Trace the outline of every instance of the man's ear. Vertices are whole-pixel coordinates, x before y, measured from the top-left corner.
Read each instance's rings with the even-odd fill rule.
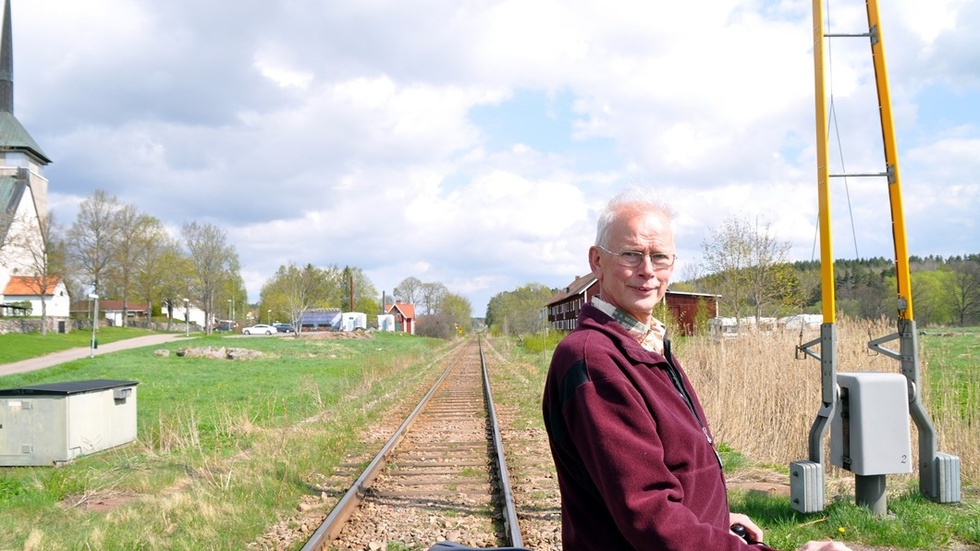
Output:
[[[598,279],[601,274],[600,257],[600,253],[599,249],[595,246],[591,246],[588,251],[589,261],[590,267],[592,272],[595,276]]]

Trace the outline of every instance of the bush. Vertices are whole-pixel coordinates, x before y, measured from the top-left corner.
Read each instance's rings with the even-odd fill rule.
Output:
[[[453,324],[453,320],[451,316],[444,314],[435,314],[418,317],[416,320],[415,334],[421,336],[450,340],[456,336],[456,330]]]

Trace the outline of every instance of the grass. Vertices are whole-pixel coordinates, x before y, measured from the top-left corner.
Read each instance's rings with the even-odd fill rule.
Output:
[[[980,463],[980,434],[975,430],[980,423],[980,375],[971,358],[972,350],[976,350],[978,330],[934,331],[946,336],[921,335],[920,344],[920,381],[923,385],[922,400],[936,429],[939,450],[960,457],[963,503],[952,506],[925,501],[918,492],[918,473],[887,476],[889,518],[873,518],[867,509],[854,505],[852,474],[827,464],[825,489],[828,505],[822,514],[804,515],[793,512],[787,498],[751,498],[734,496],[735,506],[742,506],[766,526],[769,540],[781,548],[794,548],[808,539],[829,538],[907,549],[937,549],[952,541],[980,545]],[[807,458],[807,437],[820,403],[819,363],[813,359],[796,360],[793,349],[800,339],[799,332],[777,332],[764,334],[750,334],[720,343],[696,338],[678,343],[678,354],[699,392],[717,439],[747,457],[752,463],[785,473],[790,462]],[[895,332],[893,323],[883,322],[871,324],[844,319],[837,321],[838,372],[878,371],[899,373],[898,361],[868,352],[869,334],[876,338]],[[911,450],[917,455],[917,435],[912,424]],[[818,337],[818,331],[803,335],[804,342]]]
[[[765,529],[767,544],[780,549],[796,549],[809,540],[833,539],[865,545],[904,549],[936,550],[952,544],[980,544],[976,495],[970,504],[965,503],[956,505],[938,504],[926,500],[910,487],[888,499],[889,515],[883,518],[874,516],[869,509],[857,506],[845,496],[840,495],[826,506],[822,513],[802,514],[791,509],[789,499],[784,497],[773,497],[751,492],[731,492],[731,508],[747,514]]]
[[[431,368],[444,343],[401,335],[377,334],[372,340],[324,340],[211,337],[194,339],[193,345],[240,346],[263,351],[262,359],[238,361],[179,358],[173,353],[186,343],[165,345],[172,355],[158,358],[150,348],[124,351],[28,373],[0,377],[0,387],[101,378],[138,380],[138,437],[137,443],[77,459],[65,467],[0,468],[0,549],[243,549],[279,519],[291,518],[301,497],[310,493],[315,473],[328,473],[360,449],[355,435],[373,423],[402,393],[437,375]],[[767,531],[767,540],[778,548],[797,548],[805,539],[832,539],[905,549],[941,549],[951,541],[980,546],[980,492],[977,488],[978,422],[975,357],[977,330],[956,330],[954,335],[925,333],[920,339],[927,406],[938,431],[940,450],[960,456],[963,475],[963,504],[941,505],[925,501],[917,494],[917,477],[888,476],[890,516],[880,520],[854,504],[850,473],[828,470],[826,510],[807,516],[792,510],[787,498],[732,491],[732,507],[750,515]],[[788,463],[806,456],[805,440],[819,400],[819,368],[814,360],[798,361],[792,357],[798,335],[760,335],[719,344],[692,340],[675,343],[677,350],[707,409],[730,477],[762,468],[785,477]],[[539,400],[550,352],[560,335],[550,334],[547,340],[524,338],[525,349],[500,338],[493,345],[506,356],[507,405],[515,427],[544,437]],[[841,370],[898,370],[893,360],[866,354],[867,325],[840,323],[838,338]],[[117,503],[103,510],[91,506],[99,502]],[[887,327],[872,327],[875,336],[889,332]],[[0,352],[10,344],[0,336]]]
[[[706,338],[687,339],[677,344],[678,355],[699,393],[718,440],[761,463],[782,466],[807,457],[807,436],[820,405],[819,363],[812,359],[798,360],[793,352],[800,339],[799,332],[746,334],[740,338],[716,342]],[[960,456],[962,476],[966,483],[980,484],[980,464],[973,458],[980,457],[980,436],[974,428],[980,424],[980,375],[969,356],[969,351],[977,348],[978,331],[962,331],[940,343],[925,335],[920,344],[920,381],[923,385],[922,400],[936,429],[940,451]],[[870,354],[867,348],[868,335],[881,336],[894,332],[894,328],[885,322],[870,324],[843,319],[837,323],[838,372],[876,371],[898,373],[900,363],[883,355]],[[818,337],[818,330],[802,335],[805,342]],[[913,425],[913,454],[917,442]]]
[[[980,328],[926,331],[920,338],[920,379],[926,383],[923,400],[937,431],[940,450],[960,457],[963,501],[958,504],[937,504],[923,499],[918,491],[918,473],[887,476],[889,515],[885,518],[874,517],[867,508],[854,505],[852,474],[828,465],[825,488],[826,508],[822,513],[802,514],[793,510],[787,497],[735,490],[730,490],[731,509],[749,514],[766,532],[767,543],[779,549],[795,549],[808,540],[827,539],[900,549],[938,549],[957,544],[980,546],[980,434],[975,428],[980,425],[980,371],[976,367]],[[700,396],[725,463],[726,474],[731,480],[762,470],[788,484],[788,463],[807,458],[807,437],[820,403],[819,363],[814,360],[796,360],[794,354],[799,332],[748,335],[719,343],[705,338],[675,339],[675,349]],[[900,371],[897,361],[867,352],[868,331],[875,337],[895,332],[888,323],[868,324],[840,319],[837,327],[839,371]],[[522,348],[495,343],[496,348],[521,358],[511,370],[529,390],[526,402],[518,406],[526,414],[516,421],[544,430],[540,417],[540,395],[547,367],[542,350],[554,345],[550,342],[524,337]],[[804,342],[816,338],[817,334],[804,334]],[[917,441],[913,430],[912,445],[915,454]]]
[[[45,337],[35,333],[22,334],[17,333],[0,334],[0,363],[11,363],[73,348],[81,347],[86,348],[91,346],[92,331],[77,330],[62,334],[50,331]],[[134,328],[102,327],[97,332],[97,342],[103,344],[123,339],[152,334],[152,331]]]
[[[928,384],[924,392],[924,400],[935,413],[937,430],[953,448],[963,450],[971,460],[980,452],[976,428],[980,423],[980,371],[976,368],[980,355],[980,327],[940,330],[927,330],[919,337],[925,376]],[[980,466],[975,459],[969,463],[968,474],[975,483],[980,483]]]
[[[378,334],[372,339],[331,340],[209,337],[194,340],[194,345],[237,346],[263,351],[262,358],[239,361],[178,357],[175,351],[188,343],[168,345],[170,357],[158,357],[148,348],[119,352],[23,374],[0,377],[0,387],[100,378],[138,380],[137,443],[83,457],[61,468],[21,467],[0,469],[0,549],[243,549],[279,519],[295,514],[296,503],[316,485],[308,479],[316,473],[328,473],[349,455],[359,453],[360,439],[352,437],[374,422],[390,404],[434,375],[432,358],[439,354],[444,342],[395,334]],[[104,511],[92,505],[111,503]]]

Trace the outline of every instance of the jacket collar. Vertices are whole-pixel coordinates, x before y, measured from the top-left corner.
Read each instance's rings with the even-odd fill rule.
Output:
[[[649,324],[644,324],[629,314],[596,296],[592,300],[593,306],[610,317],[622,326],[634,340],[640,344],[644,349],[662,354],[664,353],[664,340],[666,336],[666,325],[654,317]]]

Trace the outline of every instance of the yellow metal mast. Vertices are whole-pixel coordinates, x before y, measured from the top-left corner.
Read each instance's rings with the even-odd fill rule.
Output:
[[[791,506],[800,512],[809,513],[822,511],[824,507],[824,447],[823,442],[838,402],[836,379],[837,362],[836,351],[836,318],[834,261],[832,243],[829,175],[828,132],[828,109],[824,81],[825,65],[823,0],[813,0],[813,55],[814,61],[816,152],[818,199],[818,223],[820,239],[822,316],[823,320],[819,338],[797,347],[797,356],[811,356],[821,362],[821,406],[811,427],[808,442],[808,460],[790,463]],[[815,345],[819,345],[819,353],[812,351]]]
[[[820,236],[821,282],[823,324],[834,324],[836,318],[834,261],[831,232],[831,218],[829,177],[828,128],[828,112],[824,78],[825,53],[824,48],[824,30],[822,0],[813,0],[813,39],[815,86],[816,144],[818,199],[818,224]]]
[[[877,0],[866,0],[867,12],[870,31],[871,48],[876,80],[889,195],[898,287],[899,319],[914,320],[913,313],[910,270],[902,199],[897,151],[885,57]]]
[[[866,0],[872,55],[875,73],[886,167],[885,175],[887,179],[892,221],[898,293],[897,300],[898,319],[897,333],[869,341],[868,347],[900,362],[902,374],[907,378],[910,414],[918,430],[920,479],[919,484],[920,492],[926,498],[939,503],[955,503],[960,501],[960,462],[957,456],[938,452],[935,430],[921,401],[921,383],[919,376],[917,333],[914,319],[910,272],[897,152],[885,58],[884,45],[877,0]],[[895,352],[881,345],[898,339],[899,351]]]
[[[823,485],[824,439],[828,424],[838,406],[837,378],[835,282],[833,264],[829,179],[837,175],[829,174],[828,133],[829,121],[824,77],[825,39],[831,37],[869,37],[871,45],[886,166],[884,173],[855,175],[887,178],[896,266],[898,326],[897,333],[869,341],[868,348],[899,361],[908,386],[909,412],[918,429],[919,443],[920,492],[928,499],[942,503],[954,503],[960,500],[959,457],[937,452],[935,431],[920,400],[921,388],[919,378],[917,338],[913,313],[911,281],[895,134],[877,0],[866,0],[869,31],[858,35],[828,35],[824,29],[823,0],[813,0],[813,39],[819,232],[821,245],[821,284],[823,321],[820,338],[798,346],[798,354],[814,357],[821,362],[822,405],[809,432],[809,460],[793,462],[790,466],[791,505],[796,510],[807,513],[823,510]],[[888,350],[882,345],[895,340],[899,342],[899,352]],[[819,344],[819,355],[811,349]]]

